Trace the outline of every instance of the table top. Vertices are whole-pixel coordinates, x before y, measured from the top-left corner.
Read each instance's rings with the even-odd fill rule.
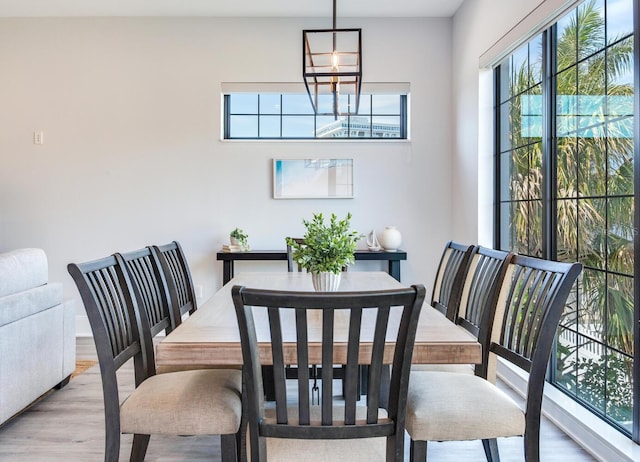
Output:
[[[224,286],[209,300],[201,305],[198,310],[156,345],[156,363],[159,371],[183,367],[239,366],[243,363],[235,310],[230,292],[233,285],[242,285],[255,288],[279,290],[313,291],[310,273],[292,272],[256,273],[240,273]],[[481,346],[469,332],[451,322],[425,302],[421,314],[415,340],[413,363],[451,363],[468,364],[481,362]],[[398,288],[404,286],[385,272],[354,272],[342,273],[339,291],[381,290]],[[266,318],[255,315],[258,339],[263,364],[269,364],[268,329]],[[336,329],[336,341],[340,340],[341,330]],[[313,334],[310,330],[310,342]]]

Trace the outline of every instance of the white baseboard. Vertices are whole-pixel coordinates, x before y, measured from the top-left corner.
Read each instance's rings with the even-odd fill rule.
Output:
[[[599,418],[552,385],[546,384],[543,402],[543,414],[578,444],[598,460],[605,462],[629,462],[640,461],[640,445],[636,444],[629,438]],[[498,377],[505,383],[523,397],[526,384],[526,377],[523,371],[499,360],[497,371]]]

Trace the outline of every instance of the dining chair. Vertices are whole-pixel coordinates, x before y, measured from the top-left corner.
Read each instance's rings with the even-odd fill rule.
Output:
[[[287,257],[287,264],[288,272],[294,272],[293,249],[291,245],[287,241],[286,245]],[[290,238],[296,243],[301,245],[305,242],[304,238]],[[297,263],[297,271],[302,273],[302,267]]]
[[[139,305],[143,307],[149,320],[152,338],[163,331],[166,335],[181,323],[181,315],[175,312],[169,293],[168,285],[157,255],[148,246],[144,249],[119,254],[124,262],[134,289]]]
[[[160,263],[168,283],[169,291],[173,302],[179,312],[181,318],[185,313],[193,314],[198,308],[193,282],[186,257],[178,241],[174,241],[164,245],[151,247],[152,251],[156,254]]]
[[[515,255],[508,264],[505,276],[498,292],[497,302],[486,315],[494,320],[487,352],[523,370],[529,375],[524,410],[503,391],[481,375],[454,374],[446,372],[426,371],[412,373],[408,394],[406,427],[411,439],[410,453],[412,462],[425,461],[427,456],[427,441],[482,440],[487,461],[499,461],[497,437],[523,436],[525,461],[539,462],[539,446],[541,407],[548,361],[560,317],[573,285],[582,269],[581,263],[563,263]]]
[[[298,244],[305,244],[305,239],[303,238],[287,238],[286,241],[288,272],[294,272],[293,249],[288,239],[292,240]],[[271,386],[272,380],[272,371],[270,366],[263,366],[263,373],[266,380],[265,383],[266,395],[269,400],[273,400],[273,390]],[[312,365],[310,371],[310,378],[314,383],[313,389],[318,391],[317,384],[317,380],[321,372],[321,367],[317,365]],[[287,378],[297,378],[297,367],[289,365],[286,368]],[[336,366],[334,369],[334,377],[344,379],[344,371],[342,366]],[[366,383],[366,379],[364,379],[363,375],[366,371],[366,366],[361,367],[360,378],[362,384]],[[303,267],[297,263],[297,271],[302,272]],[[347,271],[346,265],[341,271]]]
[[[498,291],[502,284],[508,264],[513,256],[513,254],[480,246],[472,246],[468,252],[468,261],[465,268],[460,271],[464,277],[460,288],[455,290],[459,291],[456,314],[452,315],[452,320],[476,337],[483,348],[483,359],[481,363],[475,365],[469,364],[421,364],[412,366],[412,372],[419,371],[434,371],[453,372],[480,375],[495,383],[495,360],[490,363],[488,352],[490,336],[493,325],[493,307],[497,302]],[[420,380],[420,375],[411,378],[414,382]]]
[[[458,315],[463,286],[467,272],[469,261],[475,246],[458,243],[450,240],[446,244],[439,263],[434,284],[431,301],[431,305],[446,316],[450,320],[455,322]]]
[[[244,367],[245,394],[242,399],[248,426],[250,460],[254,462],[273,461],[281,462],[350,460],[377,461],[402,461],[404,456],[404,435],[407,387],[417,324],[425,294],[424,286],[420,286],[382,291],[328,293],[275,291],[233,286],[232,294],[239,325]],[[273,363],[276,401],[275,406],[266,407],[262,393],[261,360],[253,316],[268,317],[270,329],[271,355],[268,361]],[[321,405],[315,405],[310,401],[308,372],[314,353],[321,357]],[[345,364],[345,383],[344,398],[333,392],[333,364]],[[288,393],[284,365],[293,359],[298,366],[297,392]],[[358,366],[362,363],[370,364],[366,399],[358,400]],[[321,340],[309,339],[316,330],[309,330],[308,320],[315,320],[322,325]],[[383,386],[384,362],[392,362],[391,377],[388,387]],[[373,338],[361,338],[361,325],[374,326]],[[284,345],[295,343],[296,357],[285,357]],[[345,340],[335,340],[336,331],[344,332]],[[391,350],[388,343],[390,337],[395,341]],[[382,400],[388,400],[388,405],[383,410]],[[362,349],[361,342],[372,342]]]
[[[150,435],[220,435],[222,462],[236,462],[242,408],[241,397],[242,375],[240,370],[215,369],[197,370],[156,374],[150,324],[145,310],[140,308],[124,261],[119,254],[89,262],[68,265],[68,270],[79,290],[92,330],[98,356],[102,380],[105,415],[105,462],[116,462],[119,458],[121,433],[134,434],[130,461],[144,461]],[[135,388],[120,404],[117,371],[133,357]]]

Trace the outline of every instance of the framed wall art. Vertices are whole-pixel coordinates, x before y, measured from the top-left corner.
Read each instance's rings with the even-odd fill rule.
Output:
[[[273,198],[278,199],[338,198],[353,198],[353,159],[273,159]]]

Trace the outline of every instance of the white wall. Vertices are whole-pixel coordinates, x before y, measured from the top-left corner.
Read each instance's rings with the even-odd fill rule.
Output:
[[[350,19],[340,26],[363,27],[363,80],[411,82],[411,141],[384,143],[362,142],[220,142],[221,81],[301,82],[301,29],[327,27],[326,20],[305,19],[125,18],[80,18],[72,19],[0,19],[0,161],[0,252],[20,247],[40,247],[47,251],[51,280],[64,281],[66,298],[79,298],[65,265],[177,239],[183,244],[196,284],[203,287],[203,299],[210,297],[221,285],[221,264],[214,257],[232,228],[238,226],[248,232],[253,249],[284,248],[284,235],[303,233],[301,219],[318,212],[354,213],[353,227],[363,233],[392,224],[401,229],[410,260],[402,263],[403,283],[423,282],[429,289],[444,242],[452,237],[451,186],[452,170],[451,19]],[[271,159],[275,158],[354,157],[356,199],[275,201],[271,197]],[[90,333],[81,302],[77,301],[79,335]],[[244,264],[237,269],[285,270],[283,264]],[[384,269],[378,262],[360,262],[355,269]],[[33,131],[44,130],[44,145],[33,145]],[[469,183],[471,195],[475,179],[457,175]],[[465,86],[457,79],[457,91]],[[466,222],[456,218],[458,228]]]
[[[488,246],[492,245],[492,224],[493,186],[492,148],[493,144],[492,119],[492,76],[490,70],[479,68],[479,57],[544,0],[472,0],[465,2],[455,15],[453,23],[453,86],[454,110],[453,181],[456,186],[453,195],[453,237],[464,242],[477,242]]]
[[[480,58],[494,57],[526,39],[554,16],[558,15],[577,0],[466,0],[453,18],[452,41],[452,89],[454,113],[453,133],[453,209],[453,239],[465,242],[477,242],[491,247],[493,243],[493,86],[493,78],[491,68],[480,69]]]

